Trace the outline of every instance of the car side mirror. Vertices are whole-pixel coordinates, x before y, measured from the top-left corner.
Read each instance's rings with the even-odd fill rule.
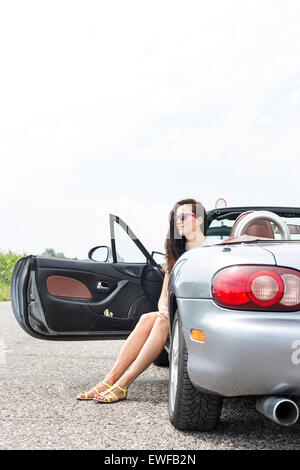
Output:
[[[155,260],[158,265],[162,265],[165,264],[165,255],[163,253],[156,251],[152,251],[151,254],[152,258]]]
[[[93,261],[103,262],[107,262],[109,254],[109,248],[106,246],[96,246],[91,249],[88,254],[88,258],[92,260]]]

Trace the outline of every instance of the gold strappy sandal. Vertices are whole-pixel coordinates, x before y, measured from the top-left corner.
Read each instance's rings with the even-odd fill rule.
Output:
[[[88,392],[83,392],[77,396],[76,399],[79,400],[94,400],[94,397],[88,397]],[[103,392],[100,392],[98,391],[96,387],[95,387],[91,390],[95,390],[96,394],[99,395]],[[108,387],[109,388],[112,386],[108,384],[103,382],[100,382],[100,384],[102,384]],[[79,396],[83,393],[85,394],[85,397],[83,397]]]
[[[106,401],[99,400],[98,398],[94,398],[93,400],[97,403],[113,403],[126,399],[126,397],[128,390],[126,389],[121,388],[120,386],[115,384],[105,391],[100,393],[99,395],[106,398]],[[125,395],[121,398],[117,397],[117,395],[111,391],[118,387],[123,393]],[[107,396],[109,393],[114,396],[116,400],[111,401]]]

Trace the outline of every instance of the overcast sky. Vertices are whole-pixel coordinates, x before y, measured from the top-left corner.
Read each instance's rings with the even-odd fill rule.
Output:
[[[300,129],[300,0],[233,0],[143,1],[10,0],[0,2],[0,157],[1,161],[0,206],[1,214],[0,249],[37,254],[49,246],[71,257],[85,258],[89,249],[98,244],[107,244],[109,240],[108,213],[116,214],[125,220],[149,249],[162,249],[168,226],[168,214],[175,202],[186,197],[198,198],[209,209],[214,207],[216,199],[223,196],[229,205],[300,205],[299,177]]]

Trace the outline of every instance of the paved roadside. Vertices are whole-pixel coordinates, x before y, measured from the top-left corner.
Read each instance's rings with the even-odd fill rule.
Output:
[[[20,328],[13,316],[9,302],[0,302],[0,449],[103,449],[107,450],[122,449],[177,450],[216,449],[300,449],[299,433],[300,423],[288,428],[280,427],[260,415],[255,408],[253,399],[225,399],[219,429],[212,433],[183,432],[176,429],[169,423],[167,405],[168,381],[168,369],[152,366],[139,377],[129,390],[128,399],[119,403],[99,405],[92,402],[79,402],[74,398],[77,393],[92,387],[111,367],[124,341],[49,342],[31,338]]]

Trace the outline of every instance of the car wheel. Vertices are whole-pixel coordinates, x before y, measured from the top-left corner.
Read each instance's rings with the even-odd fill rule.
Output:
[[[169,361],[168,352],[164,349],[154,361],[154,363],[156,366],[165,367],[169,366]]]
[[[218,424],[223,402],[223,397],[200,392],[194,387],[189,378],[187,370],[188,353],[179,319],[178,312],[176,312],[173,323],[169,375],[169,401],[168,405],[170,422],[178,429],[188,431],[198,430],[199,431],[212,431]]]

